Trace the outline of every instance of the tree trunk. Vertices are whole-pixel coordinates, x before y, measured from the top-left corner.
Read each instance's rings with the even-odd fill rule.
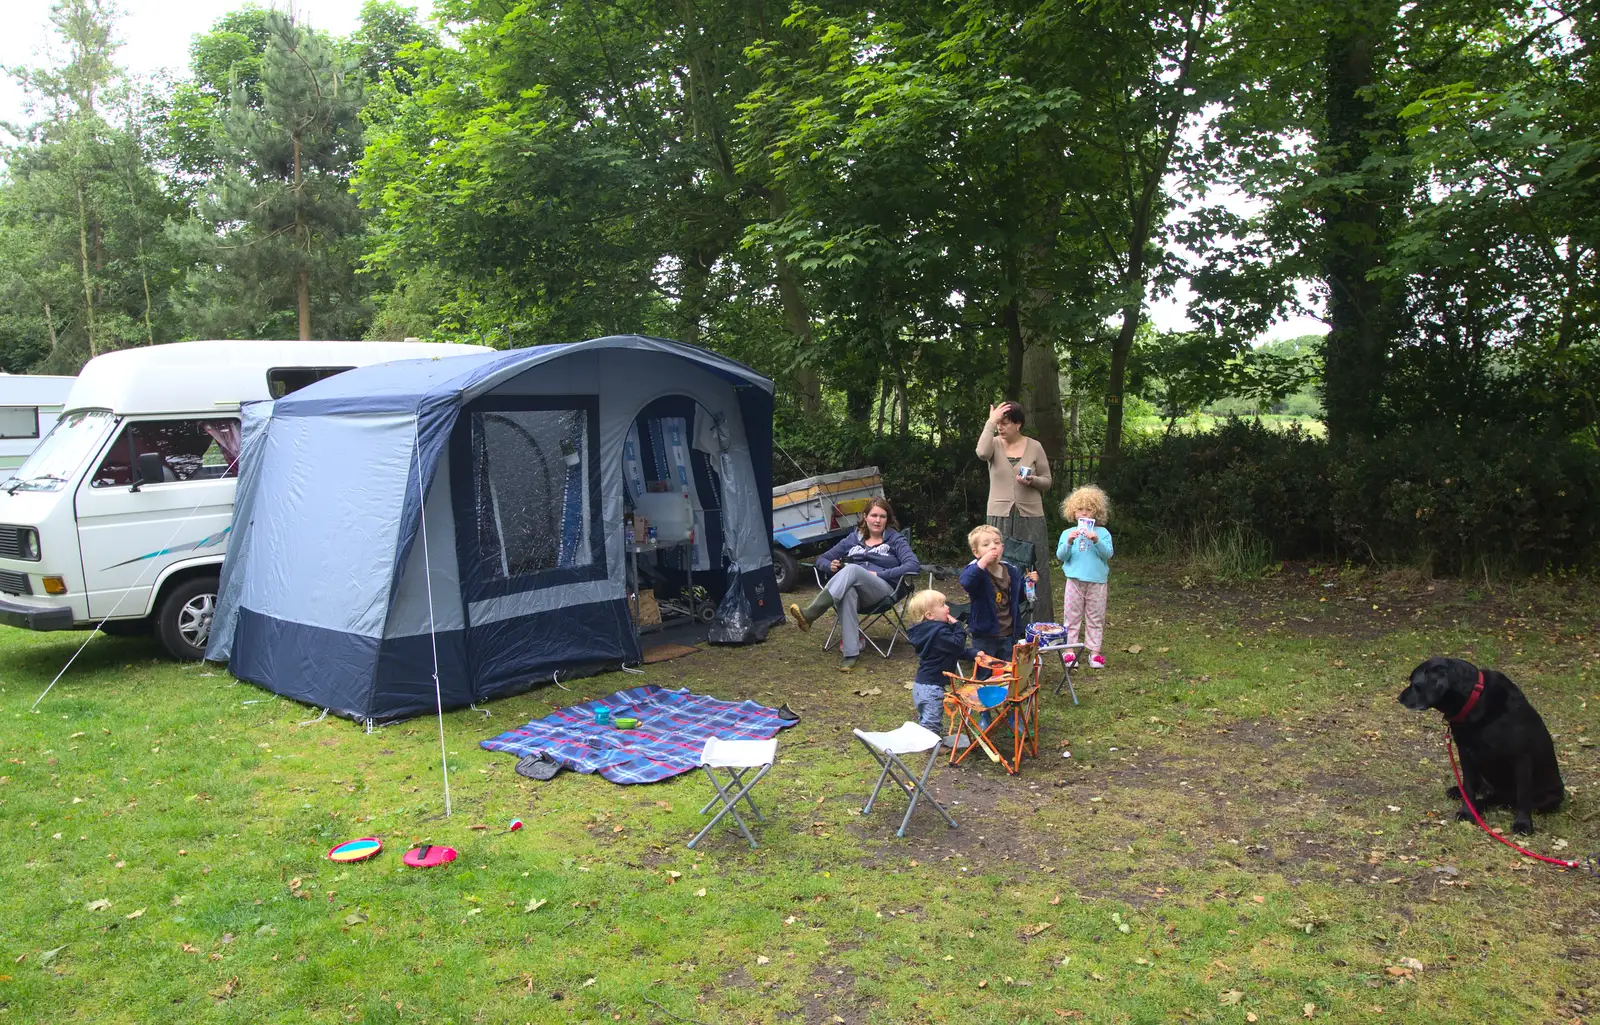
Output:
[[[79,216],[80,268],[82,284],[86,307],[86,332],[91,359],[98,355],[94,321],[94,302],[89,273],[89,262],[86,217],[87,218],[83,186],[80,181],[76,185],[76,193]]]
[[[57,348],[57,335],[50,305],[48,301],[43,301],[43,308],[50,339],[50,351],[53,356]]]
[[[874,390],[879,390],[877,382],[865,379],[852,379],[851,383],[847,385],[845,390],[846,414],[851,422],[865,424],[872,420],[875,397]],[[878,413],[878,433],[881,434],[883,414],[881,404]]]
[[[699,250],[692,249],[682,257],[682,267],[677,312],[679,321],[678,340],[691,345],[702,344],[702,323],[705,317],[705,306],[710,274],[710,268],[715,258]]]
[[[1003,319],[1006,327],[1008,344],[1007,353],[1007,383],[1005,399],[1020,398],[1022,392],[1025,354],[1025,348],[1018,301],[1014,295],[1007,304],[1003,312]]]
[[[792,372],[801,410],[807,414],[820,412],[822,407],[820,379],[807,362],[813,354],[814,342],[808,307],[802,294],[799,282],[783,251],[774,252],[774,276],[783,308],[786,326],[798,343],[802,357]],[[780,188],[768,189],[769,209],[774,220],[780,219],[786,214],[788,206],[786,197]]]
[[[295,218],[296,241],[300,251],[302,266],[297,275],[297,295],[299,340],[311,340],[311,324],[309,270],[303,263],[309,259],[310,248],[307,229],[304,220],[299,195],[302,179],[300,139],[296,136],[292,139],[293,151],[293,171],[296,207]]]
[[[1395,197],[1393,183],[1364,166],[1380,145],[1372,94],[1379,41],[1369,12],[1346,12],[1345,20],[1331,31],[1325,46],[1325,136],[1319,149],[1329,177],[1356,181],[1324,198],[1322,206],[1323,273],[1329,289],[1329,334],[1325,346],[1324,403],[1329,440],[1336,443],[1376,432],[1394,329],[1388,285],[1373,278],[1384,262],[1389,233],[1384,221],[1385,206]]]
[[[1138,283],[1139,297],[1124,307],[1122,325],[1113,344],[1112,358],[1108,374],[1106,401],[1107,413],[1106,430],[1102,454],[1102,460],[1111,461],[1119,455],[1124,416],[1123,400],[1126,370],[1142,313],[1143,278],[1142,273],[1142,259],[1135,259],[1140,265],[1137,277],[1130,273],[1129,279]],[[1142,238],[1139,243],[1139,250],[1142,254]]]
[[[151,320],[151,302],[148,275],[145,265],[144,251],[141,237],[138,248],[141,275],[144,297],[144,322],[147,332],[147,344],[154,345],[153,330]]]
[[[299,340],[311,340],[311,325],[309,279],[309,271],[303,268],[298,272],[297,281],[297,291]]]
[[[1059,382],[1059,366],[1053,340],[1037,332],[1031,332],[1024,354],[1021,400],[1028,412],[1028,420],[1052,465],[1063,464],[1066,453],[1066,436]]]
[[[897,435],[903,441],[909,436],[910,414],[906,382],[903,372],[896,379],[894,386],[895,397],[897,404]]]

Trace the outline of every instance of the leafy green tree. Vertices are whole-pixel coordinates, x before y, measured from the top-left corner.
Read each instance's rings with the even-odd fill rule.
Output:
[[[171,280],[172,255],[163,241],[162,224],[175,208],[154,171],[150,146],[150,96],[126,82],[115,62],[115,26],[110,8],[96,0],[63,0],[52,8],[51,22],[62,45],[63,59],[51,67],[14,70],[41,119],[13,130],[19,141],[5,151],[6,177],[0,181],[0,249],[9,257],[0,263],[0,292],[8,306],[0,347],[10,368],[74,372],[87,359],[109,349],[152,342],[169,327],[165,291]]]
[[[190,272],[182,303],[191,332],[223,336],[287,334],[289,310],[300,339],[313,336],[313,310],[323,337],[360,336],[368,315],[364,285],[355,274],[363,219],[350,189],[350,177],[361,146],[362,74],[353,59],[340,56],[332,40],[273,11],[266,18],[269,42],[261,64],[259,104],[246,84],[236,79],[215,141],[226,165],[199,200],[197,220],[185,225],[178,235],[199,254],[199,265]]]
[[[769,28],[765,8],[731,1],[690,5],[662,0],[629,0],[603,5],[540,1],[510,6],[484,0],[452,0],[436,10],[455,30],[455,46],[412,46],[416,71],[380,89],[368,118],[373,131],[357,182],[363,201],[376,215],[369,265],[409,291],[412,276],[428,278],[428,291],[446,301],[437,323],[502,345],[622,330],[648,330],[756,359],[786,383],[785,394],[813,408],[818,404],[809,302],[795,270],[768,248],[740,246],[748,223],[784,206],[783,190],[735,162],[731,118],[754,81],[743,52]]]
[[[192,196],[225,170],[227,150],[223,124],[237,89],[245,105],[257,110],[262,104],[262,66],[271,38],[270,11],[250,2],[219,17],[209,32],[195,36],[189,47],[189,77],[174,86],[163,122],[164,140],[175,178]]]

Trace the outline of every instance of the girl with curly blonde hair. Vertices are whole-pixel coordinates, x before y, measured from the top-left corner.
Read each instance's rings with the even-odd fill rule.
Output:
[[[1067,644],[1087,647],[1090,669],[1104,668],[1106,664],[1102,651],[1107,595],[1108,565],[1113,553],[1112,535],[1104,525],[1110,514],[1110,502],[1104,491],[1097,486],[1087,485],[1073,491],[1061,504],[1062,515],[1074,525],[1060,533],[1056,555],[1063,565],[1066,578],[1063,623],[1067,630]],[[1076,664],[1076,648],[1070,647],[1062,655],[1064,663],[1069,666]]]

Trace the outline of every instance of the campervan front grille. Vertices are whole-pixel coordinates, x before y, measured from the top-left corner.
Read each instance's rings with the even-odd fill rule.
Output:
[[[0,592],[16,595],[31,595],[32,592],[28,576],[22,573],[0,570]]]
[[[21,559],[22,555],[24,528],[10,525],[0,525],[0,558]]]

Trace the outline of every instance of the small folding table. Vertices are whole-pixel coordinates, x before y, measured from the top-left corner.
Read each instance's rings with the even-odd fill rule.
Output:
[[[731,813],[744,836],[754,849],[759,846],[736,808],[741,798],[759,821],[766,821],[748,792],[769,772],[775,760],[777,744],[776,738],[760,740],[724,740],[712,737],[706,740],[700,764],[718,793],[699,812],[704,815],[721,800],[723,806],[699,833],[686,845],[691,849],[726,815]],[[715,769],[727,769],[730,778],[725,787],[716,774]],[[747,782],[743,775],[751,769],[758,770]]]
[[[903,838],[910,819],[920,799],[924,798],[935,807],[951,828],[957,828],[957,823],[925,787],[940,753],[941,737],[917,723],[907,722],[898,728],[887,732],[864,732],[856,728],[853,733],[882,767],[880,777],[862,811],[864,815],[870,812],[886,780],[891,778],[910,794],[910,803],[896,835]],[[928,757],[920,778],[902,761],[901,756],[924,752],[928,752]]]

